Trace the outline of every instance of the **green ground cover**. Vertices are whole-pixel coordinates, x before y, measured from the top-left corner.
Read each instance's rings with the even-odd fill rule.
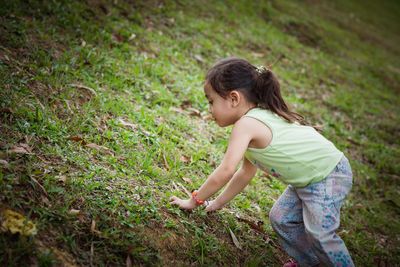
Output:
[[[35,223],[38,234],[28,237],[2,232],[0,236],[0,264],[10,266],[37,265],[41,266],[64,265],[98,266],[109,265],[279,266],[288,258],[280,249],[268,219],[268,212],[286,186],[273,178],[259,173],[245,190],[220,212],[208,215],[201,209],[188,213],[169,205],[168,200],[171,195],[185,196],[185,190],[196,189],[219,162],[226,147],[229,129],[220,129],[208,118],[207,103],[201,88],[205,72],[217,59],[233,55],[245,58],[256,64],[274,64],[273,68],[280,80],[285,99],[311,123],[322,126],[324,135],[335,143],[350,158],[355,177],[353,189],[343,208],[340,235],[346,243],[357,266],[396,266],[400,260],[400,184],[400,115],[400,47],[400,5],[395,1],[267,1],[110,1],[88,0],[84,1],[0,1],[0,220],[5,221],[4,210],[14,210]],[[241,249],[232,241],[231,232],[238,240]]]

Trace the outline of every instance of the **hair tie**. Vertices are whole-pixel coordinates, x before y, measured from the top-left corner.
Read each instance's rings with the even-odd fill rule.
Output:
[[[258,66],[257,68],[256,66],[256,71],[260,74],[261,74],[267,71],[267,68],[263,66]]]

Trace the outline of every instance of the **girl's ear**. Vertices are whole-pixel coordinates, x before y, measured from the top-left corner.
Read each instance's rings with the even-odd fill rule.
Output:
[[[230,92],[229,95],[231,102],[231,106],[234,107],[238,106],[241,100],[241,96],[239,92],[235,90],[234,90]]]

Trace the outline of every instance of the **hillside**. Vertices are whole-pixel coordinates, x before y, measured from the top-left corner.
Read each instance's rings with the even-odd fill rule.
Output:
[[[352,192],[343,206],[339,234],[346,243],[357,266],[398,266],[400,259],[400,161],[400,4],[396,1],[298,1],[294,0],[266,1],[124,1],[120,0],[52,1],[0,1],[0,224],[5,222],[10,210],[29,220],[22,234],[11,234],[4,226],[0,236],[0,266],[280,266],[289,258],[280,248],[269,222],[268,212],[286,186],[274,178],[259,172],[247,188],[221,211],[208,215],[202,208],[189,213],[169,205],[171,195],[186,196],[185,191],[197,189],[221,160],[230,130],[218,128],[208,117],[208,104],[203,92],[203,81],[206,70],[218,59],[229,56],[243,57],[257,65],[271,65],[281,83],[283,95],[295,111],[305,116],[310,123],[322,127],[322,133],[347,155],[353,167],[354,181]],[[233,242],[232,235],[238,239],[238,245]]]

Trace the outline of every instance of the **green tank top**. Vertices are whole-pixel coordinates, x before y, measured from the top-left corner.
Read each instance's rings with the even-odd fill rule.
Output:
[[[304,126],[297,123],[289,123],[276,114],[268,110],[257,108],[253,108],[243,116],[254,118],[265,124],[272,131],[272,141],[267,147],[259,149],[248,147],[244,155],[252,164],[276,177],[285,183],[290,184],[296,187],[303,187],[323,180],[334,168],[338,163],[344,154],[336,148],[333,143],[328,140],[320,134],[311,126]]]

